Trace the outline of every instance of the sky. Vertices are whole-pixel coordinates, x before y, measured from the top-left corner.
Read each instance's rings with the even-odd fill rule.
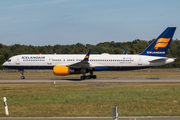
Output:
[[[0,43],[7,45],[19,44],[24,45],[44,46],[45,45],[54,45],[58,44],[63,45],[70,45],[79,43],[86,44],[91,44],[95,45],[102,42],[123,42],[132,41],[136,39],[145,40],[149,41],[157,37],[168,27],[177,27],[176,31],[173,38],[180,40],[180,0],[0,0]]]

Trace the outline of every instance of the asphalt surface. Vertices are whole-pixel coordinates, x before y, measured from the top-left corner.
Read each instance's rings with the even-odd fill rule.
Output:
[[[77,118],[69,117],[65,118],[61,117],[53,118],[35,118],[31,117],[33,118],[0,118],[0,120],[115,120],[111,117],[101,117],[103,118],[99,117],[91,117],[93,118],[87,117],[75,117]],[[118,120],[180,120],[180,117],[167,117],[161,116],[163,117],[119,117]]]
[[[53,83],[55,80],[55,83],[88,83],[105,82],[110,82],[115,83],[113,82],[122,83],[137,83],[137,82],[141,83],[145,82],[143,83],[176,83],[180,82],[180,78],[176,77],[178,78],[171,77],[173,78],[168,77],[170,78],[106,78],[90,79],[83,80],[77,79],[69,79],[71,78],[65,79],[59,79],[55,78],[49,79],[45,78],[47,79],[23,79],[25,80],[17,79],[0,79],[0,83]]]

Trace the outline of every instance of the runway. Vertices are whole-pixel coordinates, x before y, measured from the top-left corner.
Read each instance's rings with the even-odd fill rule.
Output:
[[[30,118],[0,118],[0,120],[115,120],[111,117],[66,117],[68,118],[64,117],[56,117],[58,118],[54,117],[56,118],[51,117],[53,118],[49,117],[51,118],[45,118],[41,117],[43,118],[39,117],[39,118],[32,117]],[[164,116],[160,117],[154,117],[148,116],[150,117],[119,117],[118,120],[179,120],[180,118],[179,116],[175,117],[168,117]]]
[[[63,79],[59,78],[60,79],[55,78],[47,79],[49,78],[43,79],[23,79],[25,80],[17,79],[0,79],[0,83],[53,83],[55,80],[55,83],[90,83],[105,82],[126,83],[178,83],[180,82],[180,78],[176,77],[169,77],[167,78],[104,78],[92,79],[88,79],[84,80],[76,79],[66,78],[68,79],[62,78]]]

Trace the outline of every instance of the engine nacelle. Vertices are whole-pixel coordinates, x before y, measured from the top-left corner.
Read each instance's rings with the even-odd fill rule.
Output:
[[[65,75],[76,74],[80,74],[80,71],[76,71],[75,69],[70,69],[69,67],[65,66],[54,66],[53,70],[55,75],[60,75],[64,76]]]

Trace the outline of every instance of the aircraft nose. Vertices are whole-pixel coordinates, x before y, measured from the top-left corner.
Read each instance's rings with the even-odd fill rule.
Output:
[[[2,66],[5,66],[7,63],[5,61]]]

